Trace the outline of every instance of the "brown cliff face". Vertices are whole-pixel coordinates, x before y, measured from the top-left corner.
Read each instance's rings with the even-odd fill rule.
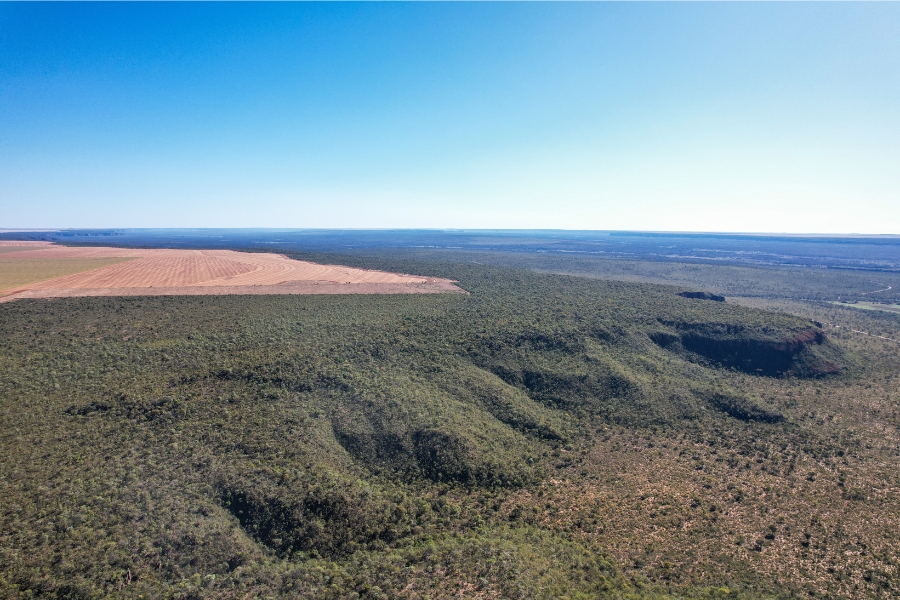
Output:
[[[812,344],[820,345],[826,340],[823,333],[814,329],[809,329],[783,342],[771,344],[772,349],[779,352],[796,353],[800,351],[805,347]]]
[[[832,344],[821,330],[812,328],[798,332],[787,332],[781,336],[776,332],[761,333],[750,329],[735,328],[716,324],[674,323],[671,331],[658,331],[650,334],[651,339],[663,348],[692,357],[705,359],[726,368],[731,368],[750,373],[774,377],[788,375],[803,377],[818,377],[840,373],[846,366],[846,360],[841,350]]]

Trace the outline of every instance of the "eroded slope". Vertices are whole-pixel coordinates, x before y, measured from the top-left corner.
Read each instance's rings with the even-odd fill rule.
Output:
[[[627,435],[667,448],[694,448],[708,458],[713,449],[737,458],[714,473],[728,483],[744,481],[750,461],[788,477],[802,465],[858,451],[858,438],[803,426],[803,409],[765,392],[773,387],[848,386],[852,372],[804,379],[802,370],[774,373],[735,369],[661,346],[650,337],[662,329],[684,336],[674,323],[728,330],[729,339],[754,339],[756,352],[783,352],[802,331],[821,331],[809,320],[678,295],[677,288],[590,281],[501,269],[419,265],[429,275],[457,278],[471,295],[420,297],[264,297],[76,299],[18,303],[2,306],[2,513],[1,583],[5,594],[98,597],[108,594],[195,597],[213,594],[336,597],[492,595],[510,597],[619,594],[751,597],[800,589],[790,582],[772,582],[755,554],[729,553],[715,546],[724,534],[713,526],[686,537],[714,568],[665,580],[655,561],[651,586],[640,586],[641,568],[606,544],[624,533],[604,534],[625,498],[597,460],[636,470],[635,462],[616,450],[615,441]],[[894,589],[892,558],[880,555],[870,592]],[[564,501],[565,490],[609,504]],[[832,359],[847,361],[835,345]],[[755,511],[767,503],[748,498]]]

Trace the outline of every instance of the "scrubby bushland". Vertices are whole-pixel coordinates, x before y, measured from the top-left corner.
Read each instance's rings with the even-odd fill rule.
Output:
[[[0,306],[0,482],[0,590],[7,597],[204,596],[361,597],[484,595],[515,597],[665,596],[730,597],[793,593],[794,587],[759,576],[753,557],[735,563],[725,576],[647,580],[636,563],[613,560],[600,509],[571,508],[552,490],[576,482],[600,485],[590,455],[617,435],[652,435],[651,445],[690,447],[740,468],[754,456],[771,472],[790,473],[803,461],[843,456],[857,446],[798,424],[802,411],[765,393],[774,386],[848,385],[855,376],[799,369],[805,351],[839,365],[848,359],[807,319],[679,296],[677,288],[596,281],[469,265],[412,264],[388,258],[343,258],[364,266],[457,278],[469,296],[333,296],[93,298],[19,302]],[[753,348],[749,358],[717,359],[684,341],[690,334]],[[747,368],[781,361],[785,352],[794,353],[786,369]],[[584,488],[571,500],[588,501],[601,492]],[[885,565],[886,589],[896,585]],[[604,511],[621,508],[614,498]]]
[[[781,421],[785,418],[779,411],[761,406],[755,401],[745,396],[732,393],[717,391],[712,391],[707,394],[708,401],[717,409],[733,417],[746,421],[759,421],[767,423],[776,423]]]

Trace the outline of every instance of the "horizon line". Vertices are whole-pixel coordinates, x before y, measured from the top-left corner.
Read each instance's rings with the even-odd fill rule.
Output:
[[[900,238],[900,233],[785,232],[690,230],[598,229],[526,228],[505,228],[413,227],[345,227],[218,227],[114,227],[42,228],[0,228],[0,235],[15,233],[48,233],[110,231],[274,231],[297,232],[386,232],[394,231],[457,232],[548,233],[600,233],[668,235],[710,235],[735,236],[776,237],[879,238]]]

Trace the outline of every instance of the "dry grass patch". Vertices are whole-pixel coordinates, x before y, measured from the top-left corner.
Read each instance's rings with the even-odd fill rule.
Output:
[[[0,247],[0,280],[0,295],[7,294],[20,287],[54,278],[66,276],[111,266],[132,259],[123,257],[93,258],[62,258],[34,256],[26,257],[18,257],[10,251],[10,247]],[[15,249],[21,252],[21,247]]]
[[[10,246],[0,246],[0,254],[5,254],[28,251],[36,249],[32,247]]]

